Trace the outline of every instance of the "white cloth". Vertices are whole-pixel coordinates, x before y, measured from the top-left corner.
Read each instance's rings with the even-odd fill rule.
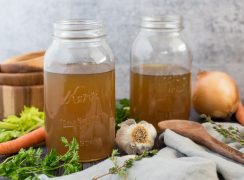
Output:
[[[150,158],[145,158],[135,163],[132,168],[129,169],[127,179],[150,180],[181,180],[185,179],[190,180],[218,180],[217,171],[223,175],[226,180],[244,180],[244,166],[242,165],[215,153],[195,143],[189,139],[177,134],[170,130],[166,130],[160,138],[163,138],[167,147],[164,148],[158,152],[158,154]],[[85,170],[70,175],[54,178],[58,180],[88,180],[108,172],[108,171],[113,165],[111,161],[108,159],[100,163]],[[243,152],[244,151],[244,147],[234,143],[229,139],[226,140],[212,129],[210,123],[205,123],[204,126],[211,135]],[[120,178],[116,175],[108,175],[100,179],[103,180],[113,180]],[[118,158],[120,164],[122,164],[127,158],[134,157],[131,155]],[[238,126],[240,131],[244,133],[244,129],[242,126]],[[39,178],[43,180],[49,179],[43,175]],[[231,125],[222,123],[225,126]],[[231,123],[232,127],[233,123]]]

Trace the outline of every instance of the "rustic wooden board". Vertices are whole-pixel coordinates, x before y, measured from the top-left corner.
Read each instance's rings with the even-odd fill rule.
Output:
[[[0,86],[0,117],[5,117],[9,115],[18,114],[23,110],[24,106],[34,106],[40,109],[41,110],[43,110],[44,104],[44,90],[43,85],[37,85],[35,86]]]

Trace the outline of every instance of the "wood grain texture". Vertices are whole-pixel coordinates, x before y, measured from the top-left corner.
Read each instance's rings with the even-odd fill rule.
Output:
[[[31,72],[27,73],[0,73],[0,85],[4,85],[19,86],[23,86],[38,85],[42,85],[43,83],[43,72]]]
[[[23,110],[24,106],[34,106],[40,109],[41,110],[43,110],[44,102],[44,90],[43,85],[29,86],[7,86],[3,85],[5,86],[0,86],[0,102],[1,106],[0,111],[0,117],[5,117],[9,115],[18,114]]]
[[[42,56],[44,56],[45,52],[46,51],[35,51],[37,52],[32,52],[28,53],[13,57],[7,59],[2,62],[2,64],[6,64],[19,62],[29,60]]]
[[[1,73],[20,73],[35,72],[39,72],[43,71],[43,60],[44,56],[40,56],[35,58],[22,61],[11,63],[4,63],[0,64]]]

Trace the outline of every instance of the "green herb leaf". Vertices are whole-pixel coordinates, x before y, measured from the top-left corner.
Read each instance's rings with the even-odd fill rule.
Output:
[[[150,151],[144,151],[142,154],[138,155],[137,155],[133,158],[127,159],[129,160],[124,161],[123,165],[121,166],[118,165],[117,157],[119,154],[117,149],[115,149],[114,151],[113,149],[110,159],[113,162],[114,166],[107,171],[109,172],[104,174],[93,178],[92,180],[97,180],[101,178],[110,174],[119,174],[117,175],[125,179],[126,179],[128,169],[132,167],[134,165],[135,161],[138,161],[146,157],[151,157],[157,154],[158,150],[155,149]]]
[[[204,114],[200,115],[201,116],[199,117],[203,119],[207,122],[211,123],[213,125],[213,129],[214,129],[220,134],[226,138],[230,138],[236,142],[237,142],[241,145],[244,145],[244,135],[240,133],[240,131],[236,128],[231,126],[227,128],[225,128],[220,124],[214,122],[211,118],[211,117]]]
[[[127,99],[122,99],[117,101],[116,102],[116,130],[120,129],[119,128],[119,124],[126,120],[130,117],[130,111],[129,100]]]
[[[58,155],[57,151],[52,150],[42,159],[41,157],[43,153],[42,149],[38,148],[39,149],[30,148],[27,150],[21,149],[18,154],[10,157],[0,164],[0,176],[4,176],[8,177],[12,179],[38,179],[38,174],[45,174],[50,177],[54,176],[56,170],[63,170],[65,175],[76,172],[81,170],[81,166],[79,162],[78,149],[78,145],[77,140],[73,139],[70,144],[66,139],[62,137],[62,142],[64,142],[66,147],[68,147],[68,151],[63,155]]]
[[[16,138],[20,136],[21,136],[22,133],[20,131],[12,130],[11,131],[7,130],[8,131],[4,130],[1,129],[0,132],[0,142],[5,142],[10,140],[14,138]]]
[[[8,140],[14,139],[28,133],[29,132],[40,127],[44,125],[44,119],[45,117],[44,112],[39,111],[37,108],[33,107],[24,107],[24,110],[20,113],[20,117],[14,116],[16,115],[11,115],[4,119],[0,123],[0,143],[3,142],[10,141]]]

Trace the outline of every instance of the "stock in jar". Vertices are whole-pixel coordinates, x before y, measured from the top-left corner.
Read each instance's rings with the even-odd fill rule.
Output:
[[[183,28],[181,16],[170,15],[157,17],[144,17],[141,24],[141,29],[133,44],[131,54],[130,83],[130,93],[131,113],[136,119],[145,120],[153,124],[158,131],[159,129],[157,123],[164,120],[177,119],[188,119],[190,114],[191,96],[191,61],[192,63],[191,55],[185,43],[181,37],[180,33]]]
[[[79,144],[79,157],[82,162],[88,162],[106,158],[110,155],[114,145],[115,131],[115,75],[113,55],[104,38],[105,33],[102,24],[96,21],[88,20],[72,20],[70,21],[62,21],[55,24],[54,40],[52,44],[45,55],[44,84],[46,124],[45,124],[47,135],[46,141],[48,149],[56,149],[60,154],[64,154],[67,150],[61,142],[61,137],[65,137],[70,141],[75,137]]]

